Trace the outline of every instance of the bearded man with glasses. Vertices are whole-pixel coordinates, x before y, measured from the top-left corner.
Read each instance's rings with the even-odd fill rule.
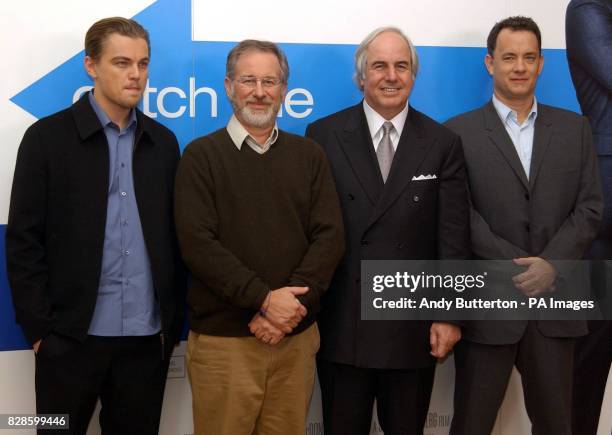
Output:
[[[281,131],[275,122],[287,85],[289,70],[285,55],[274,43],[246,39],[232,49],[227,60],[225,87],[234,112],[226,127],[194,141],[187,146],[177,174],[175,211],[181,251],[193,277],[188,296],[190,330],[187,361],[193,396],[194,429],[197,435],[304,435],[307,412],[314,384],[316,353],[319,347],[319,334],[315,321],[321,295],[325,292],[344,249],[344,238],[339,203],[325,155],[321,148],[311,140]]]

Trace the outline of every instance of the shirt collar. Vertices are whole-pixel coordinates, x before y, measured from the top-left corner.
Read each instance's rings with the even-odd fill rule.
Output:
[[[105,127],[109,126],[109,124],[118,128],[119,128],[108,116],[102,108],[95,99],[93,89],[88,94],[89,101],[92,107],[102,126]],[[129,119],[124,130],[126,130],[137,124],[136,112],[135,109],[131,109],[130,112]]]
[[[371,137],[374,138],[383,126],[384,122],[389,121],[393,124],[395,130],[400,137],[408,114],[409,106],[407,102],[403,110],[390,120],[387,120],[374,110],[364,99],[363,102],[363,106]]]
[[[233,114],[228,123],[226,128],[229,134],[232,141],[239,150],[241,150],[241,147],[245,140],[245,139],[250,138],[254,142],[256,142],[240,122],[234,114]],[[278,127],[276,122],[269,138],[267,139],[266,143],[270,142],[268,143],[271,145],[275,143],[278,137]]]
[[[506,105],[493,94],[492,98],[492,102],[499,116],[504,123],[508,122],[509,118],[517,122],[518,118],[516,117],[518,116],[517,112]],[[532,107],[525,121],[530,122],[534,120],[537,116],[537,102],[534,94],[534,99]]]

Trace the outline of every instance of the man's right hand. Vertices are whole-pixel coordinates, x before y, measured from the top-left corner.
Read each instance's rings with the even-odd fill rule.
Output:
[[[253,333],[258,340],[270,345],[276,345],[284,338],[285,334],[281,330],[277,328],[269,321],[258,313],[257,312],[248,325],[250,329],[251,333]]]
[[[40,345],[42,341],[42,339],[40,339],[33,344],[33,349],[35,353],[38,353],[38,350]]]
[[[271,291],[268,296],[264,301],[261,308],[265,313],[265,317],[275,326],[285,333],[290,333],[307,314],[307,310],[299,301],[295,296],[305,294],[309,291],[309,287],[283,287],[278,289]]]

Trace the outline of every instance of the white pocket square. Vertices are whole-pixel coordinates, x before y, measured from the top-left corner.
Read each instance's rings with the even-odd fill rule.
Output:
[[[420,174],[422,175],[412,177],[412,181],[420,181],[437,179],[437,176],[434,174],[426,174],[428,175]]]

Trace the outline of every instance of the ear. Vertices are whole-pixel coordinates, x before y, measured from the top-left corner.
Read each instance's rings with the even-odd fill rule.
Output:
[[[224,85],[226,93],[226,95],[229,97],[227,98],[231,98],[233,92],[232,91],[232,84],[230,79],[227,75],[224,80]]]
[[[493,57],[489,54],[488,53],[485,57],[484,61],[486,68],[488,72],[492,77],[494,70],[493,62],[494,63]]]
[[[97,78],[97,73],[95,69],[96,62],[90,57],[86,56],[84,60],[84,66],[86,71],[90,77],[94,80]]]
[[[538,77],[541,73],[544,65],[544,56],[542,55],[540,55],[538,70]]]
[[[356,78],[358,79],[356,79],[359,90],[363,92],[364,90],[364,80],[362,76],[363,75],[361,75]]]

